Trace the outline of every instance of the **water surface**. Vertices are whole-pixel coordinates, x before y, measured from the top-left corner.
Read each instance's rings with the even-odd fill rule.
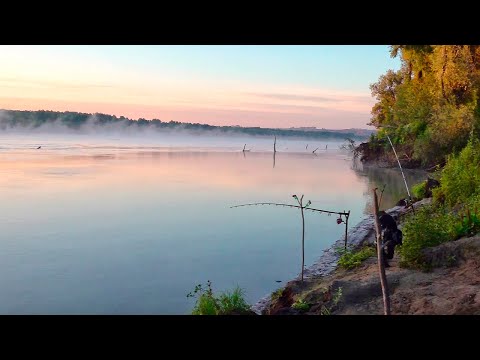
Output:
[[[280,142],[275,159],[269,149],[272,140],[256,141],[257,151],[241,152],[244,140],[219,142],[219,146],[210,146],[206,140],[196,147],[186,142],[163,146],[132,141],[74,139],[15,137],[1,138],[0,162],[0,314],[184,314],[190,311],[194,301],[185,297],[196,285],[211,280],[215,290],[230,289],[237,285],[245,289],[247,300],[252,303],[297,275],[301,266],[301,215],[297,209],[264,206],[229,208],[233,205],[260,201],[294,203],[293,194],[305,194],[305,200],[312,200],[312,207],[337,211],[351,210],[350,226],[355,225],[370,208],[371,188],[386,185],[381,208],[388,208],[406,194],[400,173],[396,169],[382,170],[353,166],[350,157],[331,144],[326,151],[323,146],[314,154],[305,149],[307,141]],[[337,225],[335,216],[306,213],[306,266],[310,265],[329,246],[344,233],[344,225]],[[407,179],[411,184],[423,176],[409,171]]]

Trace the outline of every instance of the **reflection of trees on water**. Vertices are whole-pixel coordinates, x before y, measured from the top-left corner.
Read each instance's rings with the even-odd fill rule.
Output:
[[[364,194],[367,199],[367,203],[363,213],[370,213],[372,208],[373,203],[371,197],[371,189],[375,188],[382,189],[385,184],[386,184],[385,190],[382,197],[381,209],[387,209],[393,207],[400,199],[408,197],[400,170],[397,168],[381,168],[370,166],[364,166],[359,160],[352,162],[352,168],[357,176],[363,178],[367,183],[367,188]],[[421,181],[426,179],[426,172],[419,170],[404,169],[405,177],[409,187],[410,191],[413,185]]]

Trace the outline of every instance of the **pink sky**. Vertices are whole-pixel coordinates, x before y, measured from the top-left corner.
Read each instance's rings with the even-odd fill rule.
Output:
[[[0,108],[6,109],[29,110],[75,111],[90,113],[96,112],[128,117],[135,119],[142,118],[151,119],[156,118],[165,121],[173,120],[182,122],[203,123],[214,125],[233,125],[271,127],[285,128],[294,126],[312,126],[338,129],[360,127],[365,128],[369,118],[369,105],[365,106],[366,110],[347,110],[299,104],[295,105],[289,104],[261,103],[243,104],[228,106],[209,107],[205,106],[157,106],[153,105],[92,102],[73,102],[57,99],[20,98],[0,97]]]
[[[157,119],[217,125],[233,125],[288,128],[306,126],[335,129],[354,128],[367,128],[374,100],[370,95],[367,82],[364,90],[357,90],[320,86],[283,80],[267,81],[263,79],[245,79],[238,77],[204,76],[201,72],[193,73],[184,70],[175,72],[171,70],[174,65],[150,67],[112,62],[110,58],[103,58],[92,52],[80,56],[76,53],[41,47],[11,47],[1,46],[0,51],[0,109],[72,111],[91,113],[97,112],[132,118]]]

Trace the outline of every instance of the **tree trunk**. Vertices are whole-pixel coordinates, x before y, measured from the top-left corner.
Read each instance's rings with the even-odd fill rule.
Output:
[[[445,90],[444,80],[444,76],[446,71],[447,63],[448,59],[446,46],[443,46],[443,64],[441,78],[441,83],[442,95],[444,99],[448,101]]]
[[[391,315],[390,306],[390,302],[388,285],[385,271],[385,267],[383,255],[382,242],[380,227],[378,216],[379,209],[378,206],[378,200],[377,196],[376,189],[373,189],[374,203],[374,218],[376,235],[377,251],[378,266],[379,272],[382,291],[384,308],[384,315]]]

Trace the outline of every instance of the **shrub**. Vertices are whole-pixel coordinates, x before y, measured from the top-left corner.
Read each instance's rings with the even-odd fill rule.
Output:
[[[233,312],[241,313],[249,311],[250,307],[244,299],[244,291],[238,286],[231,292],[226,291],[217,296],[213,292],[210,281],[207,281],[207,287],[205,288],[200,284],[196,286],[193,292],[187,294],[187,297],[197,297],[195,305],[192,311],[192,315],[221,315]]]
[[[467,203],[470,197],[480,194],[480,141],[472,136],[463,150],[457,155],[448,156],[447,162],[441,174],[441,186],[433,191],[434,200],[438,203],[446,202],[445,204],[452,207],[460,203]]]
[[[273,292],[272,291],[271,297],[272,301],[278,300],[281,296],[283,292],[284,288],[280,288],[278,289]]]
[[[424,181],[422,182],[417,184],[412,187],[412,192],[414,196],[417,200],[421,200],[421,199],[425,198],[426,194],[426,181]]]
[[[310,307],[310,305],[303,300],[299,299],[293,303],[292,308],[293,308],[302,312],[308,311]]]
[[[480,215],[478,211],[480,207],[480,196],[477,195],[468,200],[466,204],[459,209],[457,217],[456,232],[457,237],[468,236],[472,236],[480,232]]]
[[[456,222],[456,216],[448,212],[443,208],[435,208],[431,206],[427,206],[416,210],[415,214],[410,215],[406,220],[402,230],[403,234],[403,245],[399,247],[400,259],[400,265],[405,267],[424,268],[424,261],[422,253],[422,249],[435,246],[448,241],[453,240],[457,237]]]
[[[363,261],[368,258],[376,255],[376,250],[372,247],[367,246],[357,251],[345,250],[342,251],[343,253],[339,259],[338,264],[341,268],[348,269],[352,269],[361,265]]]
[[[193,297],[197,296],[196,304],[192,311],[192,315],[217,315],[219,307],[217,300],[214,295],[211,286],[211,282],[207,280],[207,288],[205,288],[200,284],[196,286],[193,292],[187,294],[187,297]]]
[[[468,208],[465,213],[461,215],[460,221],[456,228],[456,233],[457,237],[468,236],[472,236],[480,231],[480,218],[477,213],[471,213]]]

